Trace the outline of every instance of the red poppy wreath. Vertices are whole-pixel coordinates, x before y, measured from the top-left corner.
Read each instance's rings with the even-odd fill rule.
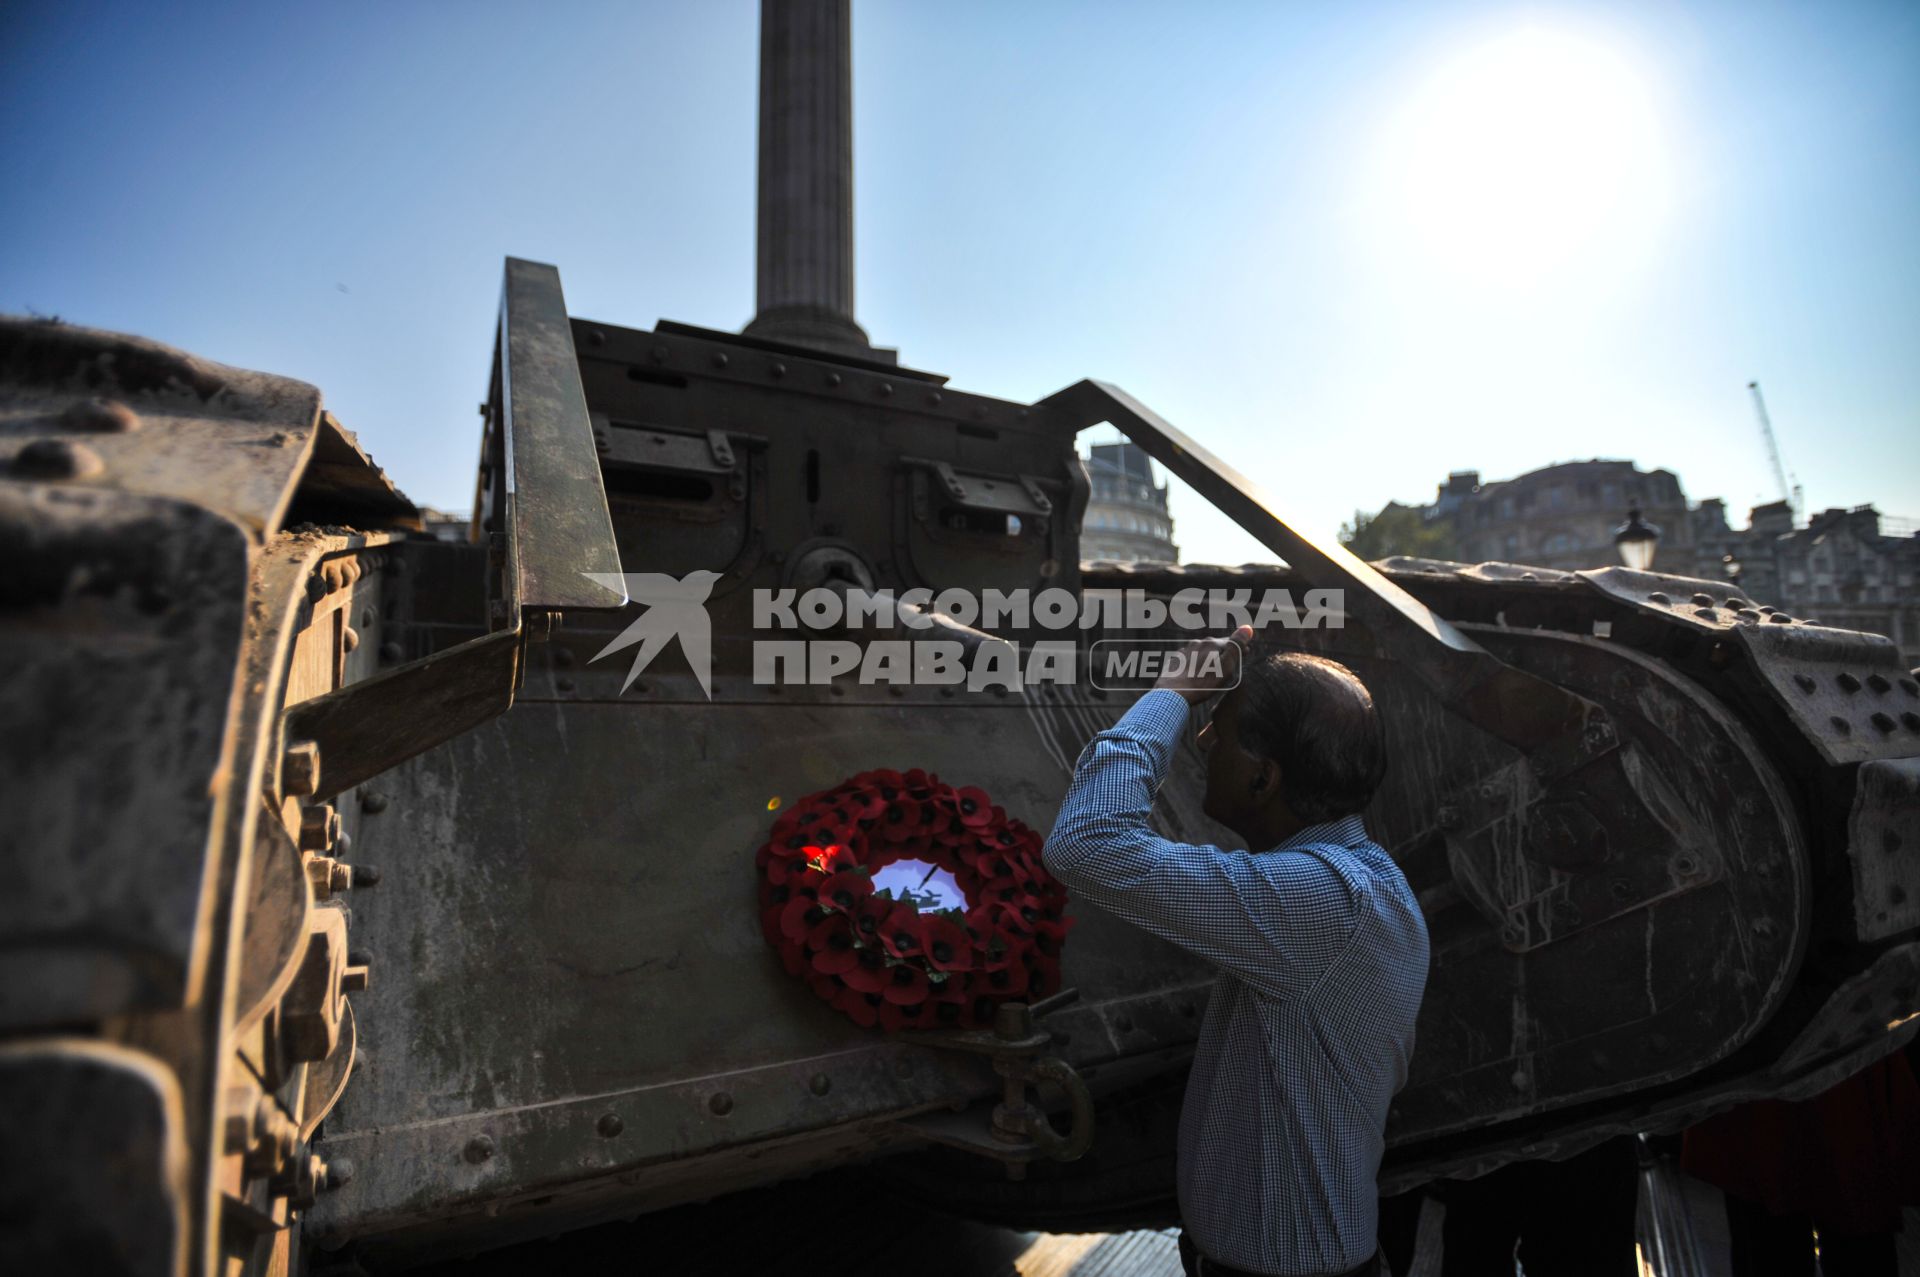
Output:
[[[756,855],[762,930],[789,972],[857,1024],[891,1030],[988,1025],[1002,1001],[1036,1001],[1059,988],[1061,947],[1074,921],[1064,916],[1065,889],[1041,867],[1041,837],[973,787],[957,789],[920,769],[868,771],[801,800],[778,818]]]

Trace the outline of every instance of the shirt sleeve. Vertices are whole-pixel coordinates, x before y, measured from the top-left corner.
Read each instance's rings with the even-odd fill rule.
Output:
[[[1317,848],[1252,854],[1162,839],[1146,821],[1187,720],[1188,704],[1176,691],[1149,690],[1113,727],[1096,735],[1080,755],[1073,780],[1042,854],[1047,869],[1074,893],[1236,975],[1272,997],[1306,997],[1351,940],[1358,916],[1358,887]]]

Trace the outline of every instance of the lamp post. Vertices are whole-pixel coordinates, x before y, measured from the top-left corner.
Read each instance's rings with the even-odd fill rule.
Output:
[[[1630,509],[1628,520],[1615,530],[1614,541],[1623,563],[1631,569],[1644,571],[1651,567],[1660,533],[1658,527],[1642,521],[1640,509]]]
[[[1730,552],[1722,556],[1722,565],[1724,574],[1732,585],[1738,585],[1742,569],[1742,564],[1734,553]]]

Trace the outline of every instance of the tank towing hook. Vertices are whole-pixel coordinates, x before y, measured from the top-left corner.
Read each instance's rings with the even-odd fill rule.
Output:
[[[1070,987],[1036,1003],[1009,1002],[998,1007],[993,1030],[959,1030],[925,1033],[919,1040],[930,1046],[990,1056],[1004,1084],[1003,1097],[994,1106],[985,1130],[981,1129],[979,1108],[922,1114],[900,1120],[897,1124],[932,1141],[1001,1160],[1010,1180],[1024,1180],[1028,1163],[1042,1156],[1062,1163],[1076,1160],[1090,1148],[1094,1132],[1093,1101],[1085,1083],[1070,1064],[1056,1056],[1039,1054],[1051,1044],[1054,1035],[1036,1026],[1037,1017],[1075,1002],[1080,992]],[[1027,1090],[1043,1082],[1055,1083],[1065,1093],[1071,1110],[1067,1133],[1058,1131],[1040,1105],[1028,1100]]]

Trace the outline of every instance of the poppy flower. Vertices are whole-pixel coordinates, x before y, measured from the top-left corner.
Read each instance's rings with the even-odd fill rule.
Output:
[[[956,808],[962,822],[969,827],[983,827],[989,823],[993,809],[990,799],[983,789],[976,787],[968,787],[956,791]]]
[[[881,926],[881,940],[888,952],[899,958],[910,958],[920,956],[923,946],[918,912],[910,905],[898,904],[889,914]]]
[[[934,968],[944,971],[964,970],[971,967],[973,960],[973,947],[971,939],[961,925],[949,919],[935,915],[922,915],[921,920],[922,942],[928,960]]]
[[[777,948],[782,947],[784,940],[781,924],[784,905],[774,905],[760,909],[760,920],[763,936],[769,944]]]
[[[841,1011],[861,1027],[872,1027],[878,1022],[878,1010],[885,1002],[878,994],[862,992],[850,985],[838,992],[831,1005]]]
[[[926,1001],[930,991],[930,985],[925,970],[915,963],[904,962],[891,965],[882,994],[888,1002],[904,1005]]]
[[[859,902],[872,894],[873,888],[872,878],[865,872],[857,870],[847,870],[833,874],[821,883],[818,889],[818,898],[823,905],[845,911],[852,910]]]
[[[889,978],[889,965],[885,953],[879,948],[869,945],[855,949],[855,963],[838,973],[849,988],[869,993],[878,993],[885,988]]]
[[[840,974],[857,964],[858,954],[844,915],[831,915],[815,926],[808,934],[806,944],[812,954],[811,965],[815,971],[825,974]]]
[[[832,976],[815,973],[809,976],[808,984],[817,997],[830,1003],[834,1001],[845,986]]]
[[[881,927],[897,903],[890,898],[870,894],[858,901],[851,912],[851,922],[856,939],[861,943],[876,944],[879,940]]]
[[[903,1004],[887,1001],[878,1008],[878,1020],[880,1027],[889,1032],[926,1027],[932,1027],[935,1017],[929,1010],[930,1004],[922,1002]]]
[[[925,803],[920,801],[892,803],[875,825],[873,830],[888,842],[899,842],[918,836],[929,822],[930,813]]]
[[[804,849],[808,866],[824,874],[834,874],[857,866],[858,860],[849,848],[842,843],[836,842],[823,845],[809,845]]]
[[[1037,952],[1031,952],[1026,956],[1025,969],[1028,976],[1027,996],[1030,1001],[1036,1001],[1049,995],[1060,987],[1061,979],[1060,963],[1057,959]]]
[[[863,786],[852,791],[841,800],[840,811],[854,821],[863,821],[875,818],[883,813],[889,803],[875,786]]]
[[[938,785],[937,777],[930,776],[927,772],[916,768],[905,773],[903,788],[908,797],[917,800],[924,800],[931,797]]]
[[[797,943],[803,942],[812,928],[829,915],[814,900],[803,896],[791,899],[782,908],[780,923],[781,934],[787,939]]]

